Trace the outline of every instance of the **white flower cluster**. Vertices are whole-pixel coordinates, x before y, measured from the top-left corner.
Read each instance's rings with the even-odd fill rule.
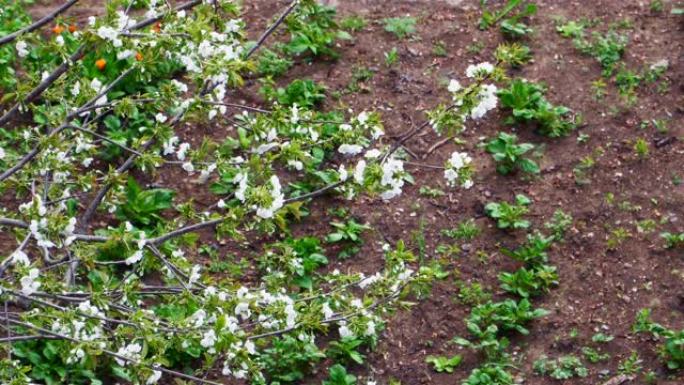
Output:
[[[402,194],[402,188],[404,184],[404,172],[403,163],[401,160],[389,157],[382,166],[382,172],[381,185],[388,189],[382,193],[380,197],[384,200],[390,200]]]
[[[112,42],[113,46],[118,48],[124,44],[120,38],[120,33],[124,31],[135,24],[135,20],[131,18],[125,13],[122,11],[117,11],[117,23],[116,27],[108,26],[101,26],[96,30],[96,34],[102,39]]]
[[[229,20],[224,27],[224,33],[210,32],[206,38],[197,45],[192,42],[188,42],[180,47],[174,53],[178,59],[189,72],[201,73],[203,64],[208,61],[215,60],[226,62],[238,60],[244,49],[239,40],[235,38],[234,34],[240,31],[240,20]]]
[[[458,184],[460,184],[462,188],[468,189],[473,186],[473,182],[471,178],[471,170],[472,158],[467,153],[461,152],[453,152],[450,158],[446,163],[444,174],[445,179],[447,180],[447,184],[452,187]]]
[[[96,78],[93,78],[90,84],[91,89],[94,90],[96,94],[98,94],[102,92],[104,87],[100,80]],[[100,106],[105,104],[109,101],[106,94],[99,97],[95,103],[96,106]]]
[[[107,344],[103,341],[99,341],[105,338],[102,327],[103,325],[102,321],[98,320],[88,320],[83,317],[79,317],[64,323],[57,319],[52,325],[51,329],[54,333],[81,341],[86,342],[93,342],[97,341],[96,346],[103,349]]]
[[[120,356],[127,358],[127,360],[122,358],[115,357],[115,360],[119,366],[125,366],[131,361],[138,362],[141,358],[142,347],[138,342],[132,343],[120,348],[116,353]]]
[[[271,189],[270,188],[271,200],[270,205],[266,207],[257,207],[256,212],[257,216],[266,219],[272,218],[276,211],[283,207],[284,201],[284,194],[282,193],[281,186],[279,179],[276,175],[272,175],[270,179]]]
[[[362,152],[363,150],[363,146],[355,144],[343,144],[338,147],[338,152],[344,155],[353,156],[358,154]]]
[[[25,41],[21,40],[18,40],[15,46],[15,47],[17,51],[17,55],[22,58],[26,57],[29,53],[28,49],[28,45]]]
[[[144,255],[144,249],[147,243],[146,234],[144,231],[137,231],[138,239],[136,244],[137,248],[135,252],[131,255],[125,259],[125,265],[132,265],[136,264],[143,259]],[[128,221],[124,225],[127,233],[131,233],[135,230],[132,224]]]
[[[469,65],[466,70],[466,76],[470,78],[483,77],[490,74],[494,71],[494,67],[491,63],[487,62],[483,62],[475,65]]]
[[[21,277],[20,281],[21,287],[22,285],[21,291],[24,295],[29,296],[36,292],[41,285],[38,279],[40,272],[37,268],[33,268],[29,270],[27,275]]]
[[[459,81],[455,79],[451,79],[449,83],[447,88],[449,92],[453,94],[456,93],[462,89],[462,87]]]
[[[376,140],[385,134],[384,133],[381,127],[377,125],[370,126],[369,115],[366,111],[362,111],[354,120],[354,124],[358,125],[359,128],[365,131],[370,131],[370,135],[373,140]],[[343,155],[352,156],[360,154],[366,146],[358,144],[353,144],[343,143],[338,148],[338,152]],[[353,129],[353,125],[349,124],[341,124],[339,128],[343,131],[350,131]]]
[[[485,114],[491,110],[497,108],[498,98],[496,94],[498,90],[496,86],[492,84],[483,84],[477,97],[479,104],[474,107],[471,112],[471,117],[476,120],[482,118]]]

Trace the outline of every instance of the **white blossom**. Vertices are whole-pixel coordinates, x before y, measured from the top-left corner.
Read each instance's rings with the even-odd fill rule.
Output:
[[[157,370],[154,370],[152,374],[148,377],[146,381],[146,385],[153,385],[158,383],[162,376],[162,372]]]
[[[72,95],[72,96],[77,97],[80,93],[80,82],[78,81],[76,81],[70,91]]]
[[[186,142],[185,142],[181,144],[180,144],[176,153],[176,156],[180,161],[184,161],[186,157],[187,152],[190,148],[190,144]],[[176,137],[176,141],[177,143],[177,139]]]
[[[215,331],[211,329],[204,333],[202,338],[200,342],[200,345],[205,348],[212,348],[218,340]]]
[[[338,329],[339,334],[341,338],[352,337],[354,337],[355,336],[353,332],[345,325],[347,324],[341,324]]]
[[[167,116],[160,112],[155,115],[155,120],[160,123],[162,123],[162,124],[166,122],[168,118],[167,117]]]
[[[471,112],[471,117],[476,120],[481,118],[489,111],[497,107],[498,99],[496,93],[498,89],[495,85],[484,84],[482,87],[478,95],[479,103]]]
[[[127,49],[128,50],[124,50],[117,53],[117,60],[123,60],[127,59],[135,54],[135,52]]]
[[[143,256],[143,251],[141,250],[136,250],[132,255],[127,258],[126,257],[125,264],[127,265],[131,265],[135,264],[141,260],[142,260]]]
[[[359,145],[351,144],[343,144],[338,148],[338,152],[345,155],[356,155],[360,153],[363,149],[363,147]]]
[[[37,280],[40,274],[40,272],[37,268],[33,268],[29,270],[28,275],[22,276],[20,280],[20,283],[22,287],[21,291],[24,295],[29,296],[36,292],[41,285]]]
[[[246,199],[245,193],[248,187],[248,177],[246,173],[239,173],[233,178],[233,183],[238,184],[238,187],[235,192],[235,195],[243,204]]]
[[[451,93],[455,93],[462,89],[462,87],[460,83],[455,79],[451,79],[448,86],[448,91]]]
[[[369,116],[367,112],[366,111],[362,111],[357,117],[358,122],[362,125],[364,125],[367,121]]]
[[[466,77],[473,78],[477,76],[482,76],[487,75],[493,72],[494,67],[491,63],[487,62],[483,62],[476,65],[469,65],[466,70]]]
[[[347,180],[348,176],[348,173],[346,168],[344,165],[340,165],[338,168],[339,179],[343,182]]]
[[[121,348],[117,351],[117,355],[127,358],[128,360],[123,359],[115,357],[117,364],[121,366],[126,366],[129,362],[131,360],[136,362],[140,360],[140,354],[142,350],[142,346],[138,343],[132,343]]]
[[[29,53],[28,49],[28,45],[25,41],[21,40],[20,40],[16,43],[15,47],[17,51],[17,55],[22,58],[26,57]]]
[[[181,167],[187,172],[190,173],[194,172],[195,169],[193,163],[188,161],[189,162],[184,162]]]
[[[19,249],[15,251],[14,251],[11,256],[11,261],[16,265],[20,264],[22,265],[26,265],[26,266],[30,264],[30,261],[27,254],[21,250]]]
[[[325,319],[330,319],[333,317],[334,313],[327,302],[323,304],[321,310],[323,314]]]
[[[383,165],[383,173],[381,181],[381,185],[389,188],[380,195],[383,200],[389,200],[401,194],[404,183],[403,175],[403,161],[393,158],[389,158]]]
[[[353,174],[355,182],[359,184],[363,184],[364,180],[364,175],[366,167],[366,163],[363,159],[358,162],[356,166]]]
[[[266,219],[272,218],[275,212],[283,206],[284,202],[284,196],[281,190],[281,187],[279,179],[276,175],[272,175],[270,179],[271,189],[271,196],[272,200],[270,206],[266,207],[257,207],[257,216]]]
[[[193,265],[189,276],[188,283],[191,286],[200,279],[201,275],[200,276],[201,266],[199,265]]]

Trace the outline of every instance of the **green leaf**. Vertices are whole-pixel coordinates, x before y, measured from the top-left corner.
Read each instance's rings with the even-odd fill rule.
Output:
[[[520,166],[523,171],[529,173],[533,174],[537,174],[541,171],[540,170],[538,166],[537,163],[532,160],[528,159],[522,159],[520,163]]]

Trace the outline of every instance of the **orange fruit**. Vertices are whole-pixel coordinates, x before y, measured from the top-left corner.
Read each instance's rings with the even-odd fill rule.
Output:
[[[70,33],[73,33],[77,31],[77,26],[72,24],[73,25],[69,25],[68,29]]]
[[[105,59],[99,59],[95,62],[95,66],[96,66],[98,70],[103,71],[105,68],[107,63]]]
[[[138,61],[142,61],[143,59],[143,55],[139,52],[137,52],[135,56],[135,59]]]
[[[62,26],[58,25],[56,25],[52,30],[54,34],[58,35],[62,33],[64,30],[64,28]]]

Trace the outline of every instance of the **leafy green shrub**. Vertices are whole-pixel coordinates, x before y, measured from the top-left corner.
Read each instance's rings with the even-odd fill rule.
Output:
[[[357,15],[349,16],[342,19],[339,24],[341,28],[353,32],[357,32],[362,30],[367,24],[366,19],[361,16]]]
[[[323,385],[354,385],[357,383],[355,375],[348,374],[346,368],[339,364],[331,366],[329,370],[329,375],[328,379],[323,381]]]
[[[479,28],[485,30],[501,21],[501,29],[504,34],[514,38],[519,38],[533,31],[520,20],[533,15],[537,12],[537,7],[535,3],[529,2],[523,4],[522,0],[508,0],[506,4],[499,10],[493,12],[488,9],[484,8],[486,1],[482,1],[483,12],[479,22]],[[520,7],[519,12],[514,12]]]
[[[69,349],[67,344],[62,341],[38,340],[22,342],[14,345],[12,349],[12,354],[17,357],[24,359],[32,365],[30,375],[33,380],[43,381],[48,385],[66,384],[64,383],[83,385],[101,385],[104,383],[97,377],[101,377],[92,370],[96,367],[96,359],[84,355],[83,359],[77,363],[65,362],[64,359],[67,355]]]
[[[403,39],[408,36],[414,34],[416,30],[417,19],[413,17],[400,17],[396,18],[387,18],[383,19],[385,31],[389,32],[395,35],[398,39]]]
[[[542,356],[533,363],[533,367],[535,372],[540,375],[548,375],[553,378],[559,380],[569,379],[575,377],[586,377],[588,374],[588,370],[584,365],[579,358],[573,355],[567,355],[551,361],[547,356]]]
[[[525,244],[513,250],[502,248],[501,250],[503,254],[523,263],[529,267],[534,267],[544,265],[548,260],[548,256],[547,251],[552,245],[555,238],[552,236],[546,237],[536,231],[534,234],[528,235]]]
[[[348,363],[353,362],[360,364],[364,363],[364,355],[356,350],[365,342],[363,340],[352,336],[346,336],[337,341],[330,342],[326,351],[326,355],[338,362]]]
[[[572,110],[564,106],[553,106],[545,97],[545,89],[542,85],[518,78],[513,80],[507,88],[501,89],[498,93],[499,99],[503,107],[511,110],[512,115],[506,122],[510,124],[517,122],[520,123],[534,123],[539,133],[551,137],[567,136],[576,126],[575,121],[566,119],[566,117]]]
[[[556,26],[556,31],[562,36],[566,38],[580,38],[584,36],[584,30],[586,27],[585,23],[574,21],[570,21]]]
[[[312,276],[316,269],[327,264],[328,261],[324,254],[324,250],[320,245],[319,239],[314,237],[303,237],[301,238],[289,238],[281,242],[274,243],[263,257],[259,259],[260,267],[264,270],[287,271],[288,276],[292,278],[293,282],[300,287],[306,289],[311,289],[313,284]],[[288,263],[294,260],[298,263]]]
[[[574,41],[576,47],[582,52],[595,58],[601,65],[603,69],[603,75],[608,78],[613,72],[616,65],[621,59],[626,47],[628,43],[628,39],[625,35],[620,35],[613,31],[610,31],[603,35],[595,31],[591,41],[579,38]]]
[[[516,42],[512,43],[503,43],[498,46],[494,54],[495,57],[499,62],[507,64],[513,68],[517,68],[529,62],[531,58],[531,52],[529,47]]]
[[[293,383],[298,381],[304,379],[321,359],[325,358],[325,355],[318,349],[316,345],[308,341],[302,341],[291,336],[284,336],[273,341],[272,346],[264,350],[264,354],[259,357],[259,365],[266,369],[266,376],[272,381],[280,383]]]
[[[481,230],[472,218],[458,223],[457,228],[449,229],[444,229],[440,232],[444,235],[456,239],[464,240],[469,241],[475,238],[480,234]]]
[[[26,11],[26,5],[31,3],[25,0],[0,0],[0,6],[1,11],[0,14],[0,36],[5,36],[20,29],[25,26],[31,23],[31,17]],[[17,60],[17,49],[11,44],[5,44],[0,47],[0,87],[4,90],[12,90],[15,86],[17,82],[17,77],[14,68],[15,61]]]
[[[524,267],[519,269],[513,273],[500,273],[499,278],[502,289],[525,298],[540,295],[548,292],[551,287],[558,284],[558,276],[556,266],[543,265],[538,267],[528,269]]]
[[[547,292],[551,287],[558,284],[558,276],[556,266],[551,266],[546,264],[548,259],[547,251],[555,239],[553,236],[546,237],[539,233],[529,234],[525,244],[512,251],[505,248],[501,249],[502,253],[516,260],[524,263],[523,267],[513,273],[500,273],[499,278],[502,289],[525,298],[540,295]]]
[[[667,232],[662,232],[661,236],[665,241],[665,248],[680,248],[684,247],[684,233],[675,234]]]
[[[640,333],[647,332],[655,336],[664,338],[664,342],[660,347],[660,354],[669,370],[678,370],[684,368],[684,329],[678,331],[667,328],[650,320],[651,314],[650,309],[642,309],[638,314],[634,325],[633,330]]]
[[[514,377],[508,371],[505,364],[495,362],[488,363],[473,370],[467,379],[461,385],[510,385],[514,384]]]
[[[522,194],[518,194],[515,199],[515,203],[511,204],[507,202],[490,202],[485,207],[485,213],[491,218],[496,220],[498,228],[502,229],[506,229],[510,228],[515,229],[522,229],[530,227],[530,221],[522,219],[522,216],[528,212],[527,206],[531,203],[531,200]]]
[[[573,220],[572,215],[565,213],[562,209],[557,209],[554,213],[552,219],[545,224],[545,229],[546,228],[552,232],[552,234],[556,241],[561,241],[563,240],[568,229],[572,226]]]
[[[445,356],[428,356],[426,359],[426,363],[432,364],[435,371],[440,372],[453,373],[454,369],[460,364],[462,360],[462,356],[456,355],[450,358]]]
[[[530,143],[517,144],[517,135],[500,132],[497,137],[488,142],[485,149],[491,154],[497,164],[497,171],[501,174],[506,175],[518,169],[531,174],[538,174],[540,171],[538,165],[531,159],[522,156],[534,149],[534,145]]]
[[[534,309],[531,304],[527,299],[523,299],[518,302],[509,299],[501,302],[491,302],[474,307],[466,321],[469,332],[486,330],[493,325],[499,332],[512,331],[516,331],[524,335],[529,334],[529,330],[525,327],[530,321],[547,315],[549,312],[543,309]]]
[[[136,225],[146,227],[153,226],[162,219],[159,212],[172,207],[172,201],[175,193],[169,189],[153,189],[143,190],[139,184],[130,176],[126,188],[126,201],[122,204],[118,206],[117,215],[121,220],[127,220]]]
[[[475,282],[468,284],[461,282],[458,284],[459,288],[459,292],[457,296],[458,300],[462,303],[470,306],[477,305],[487,302],[491,299],[491,293],[484,289],[481,283]]]
[[[500,362],[506,358],[505,350],[509,344],[508,339],[500,334],[510,331],[516,331],[524,335],[530,333],[525,326],[532,320],[547,315],[548,311],[541,309],[533,309],[528,299],[523,299],[518,302],[509,299],[501,302],[489,302],[475,306],[466,320],[466,326],[474,341],[459,337],[451,339],[455,343],[484,353],[489,362]]]
[[[309,79],[295,79],[285,88],[279,88],[275,89],[270,84],[266,84],[261,91],[269,100],[275,100],[280,104],[286,106],[291,106],[296,105],[309,108],[318,104],[325,99],[325,87]]]
[[[346,246],[339,255],[342,258],[346,258],[356,254],[359,250],[359,246],[364,242],[360,235],[365,231],[371,228],[367,225],[357,223],[353,218],[345,222],[332,222],[331,225],[334,229],[334,231],[326,236],[326,241],[329,243],[341,243],[346,244]]]
[[[316,0],[302,0],[291,16],[286,19],[285,23],[291,36],[289,41],[283,48],[284,52],[293,55],[300,55],[308,53],[314,56],[327,56],[335,58],[339,55],[333,49],[334,44],[337,39],[350,39],[351,37],[347,32],[340,30],[338,25],[335,20],[336,12],[335,8],[319,4]]]
[[[278,77],[284,74],[293,64],[292,60],[281,56],[275,51],[268,49],[264,49],[258,57],[257,66],[257,72],[263,76]]]

